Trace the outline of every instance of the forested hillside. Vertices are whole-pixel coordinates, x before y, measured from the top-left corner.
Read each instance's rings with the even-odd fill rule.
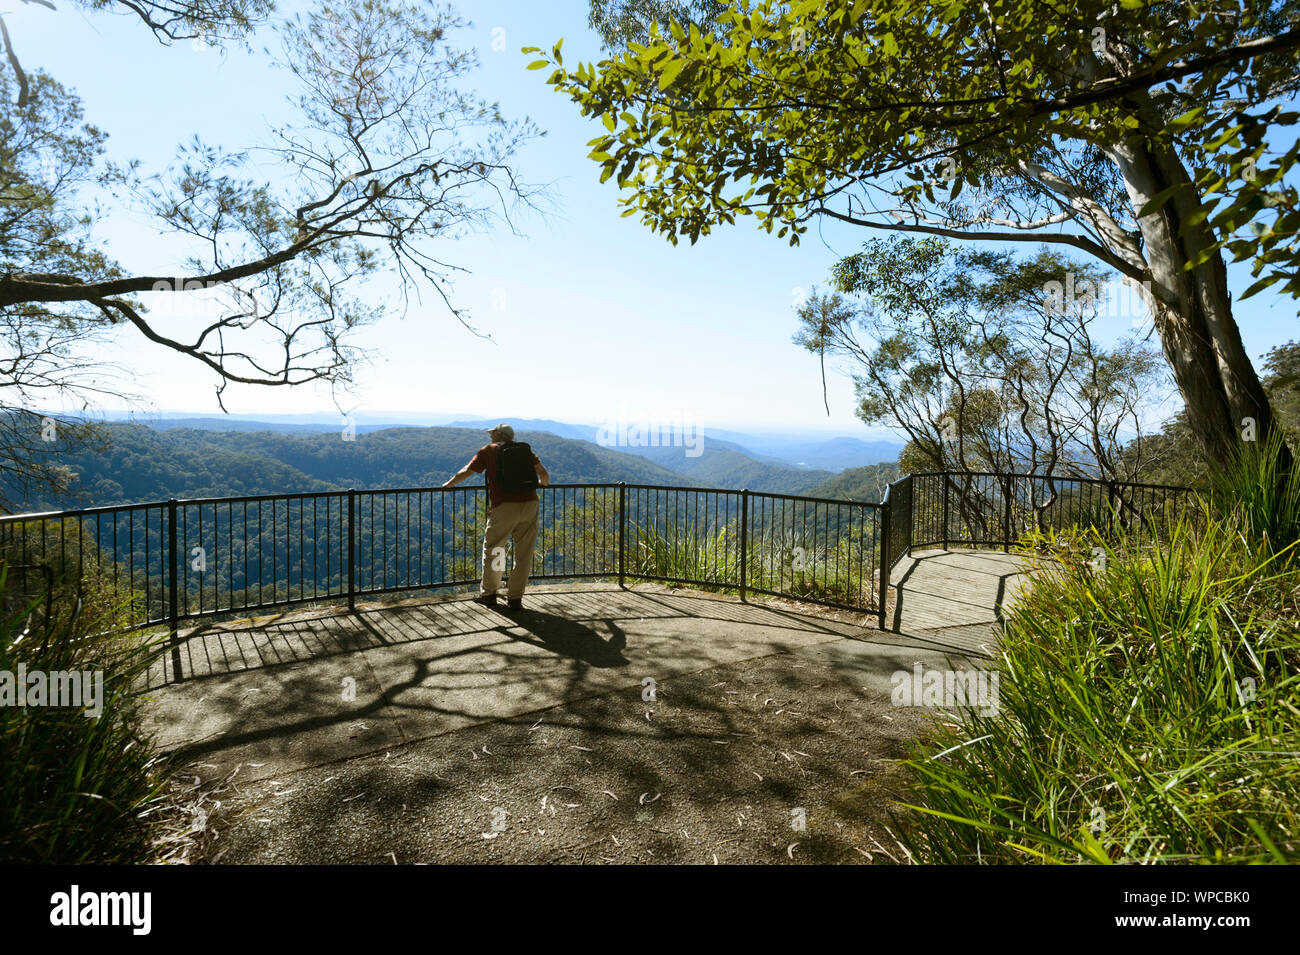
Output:
[[[70,452],[58,458],[75,476],[69,495],[57,499],[47,495],[26,498],[16,489],[6,489],[22,510],[43,510],[181,498],[231,496],[354,488],[438,486],[468,462],[487,439],[481,431],[445,428],[395,428],[359,434],[347,441],[341,433],[289,434],[268,432],[213,431],[184,428],[157,430],[141,425],[114,423],[105,426],[108,440],[104,450]],[[699,483],[639,458],[583,442],[524,432],[518,436],[532,444],[557,483],[617,482],[693,485]]]
[[[438,486],[463,466],[488,439],[480,429],[441,427],[396,427],[346,436],[339,431],[316,433],[201,429],[189,427],[158,428],[139,424],[111,423],[104,426],[108,441],[103,449],[75,451],[57,455],[57,461],[74,475],[69,494],[57,498],[49,494],[25,495],[16,488],[4,489],[21,510],[45,510],[184,498],[233,496],[327,490]],[[683,447],[656,449],[662,461],[544,432],[519,431],[518,438],[529,442],[548,468],[554,483],[633,483],[740,488],[787,493],[805,493],[832,476],[830,472],[798,469],[757,461],[723,444],[706,442],[703,455],[687,458]]]
[[[848,469],[830,478],[807,492],[811,496],[877,503],[882,499],[887,485],[899,479],[901,475],[898,462],[883,462],[878,464]]]

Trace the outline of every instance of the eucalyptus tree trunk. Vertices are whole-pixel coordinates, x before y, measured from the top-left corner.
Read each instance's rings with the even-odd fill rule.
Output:
[[[1217,249],[1198,265],[1186,268],[1214,243],[1213,231],[1192,216],[1203,208],[1199,192],[1176,150],[1136,136],[1109,151],[1120,172],[1135,210],[1140,210],[1149,200],[1176,183],[1187,183],[1158,211],[1138,220],[1151,281],[1151,308],[1164,353],[1185,402],[1191,427],[1207,458],[1222,467],[1230,462],[1246,441],[1262,440],[1275,426],[1270,402],[1244,346],[1232,310],[1223,256]],[[1292,457],[1283,445],[1283,471],[1289,469]],[[1143,121],[1158,121],[1149,112]]]

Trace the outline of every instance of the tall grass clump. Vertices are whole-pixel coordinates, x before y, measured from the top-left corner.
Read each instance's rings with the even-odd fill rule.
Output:
[[[1134,536],[1105,537],[1094,527],[1028,543],[1031,584],[1009,611],[1000,647],[998,711],[956,710],[918,745],[904,766],[912,790],[899,814],[900,838],[917,860],[943,863],[1090,862],[1161,863],[1295,862],[1300,858],[1300,575],[1284,533],[1288,503],[1252,498],[1217,511],[1203,503],[1162,530],[1157,543],[1140,546]]]
[[[842,539],[802,547],[776,533],[751,537],[746,546],[746,579],[749,590],[785,594],[796,598],[863,607],[875,598],[875,565],[872,544]],[[732,591],[740,585],[740,548],[734,530],[725,525],[711,530],[687,524],[680,530],[670,527],[666,532],[651,524],[634,526],[628,573],[690,584],[708,591]]]
[[[1228,467],[1212,470],[1213,490],[1211,496],[1216,511],[1236,524],[1253,550],[1275,554],[1282,553],[1300,538],[1300,464],[1284,469],[1280,463],[1285,440],[1279,431],[1273,429],[1259,442],[1243,442]],[[1294,559],[1295,551],[1291,551],[1287,559]]]
[[[45,705],[17,707],[10,699],[0,706],[0,864],[141,863],[154,857],[155,821],[165,783],[164,767],[143,730],[137,682],[160,653],[160,642],[139,637],[96,637],[113,618],[87,619],[73,607],[56,609],[50,628],[31,626],[44,615],[36,613],[37,600],[15,613],[0,615],[0,672],[17,676],[21,664],[26,673],[103,672],[101,712],[90,718],[81,707]],[[10,584],[7,567],[0,562],[0,593]]]
[[[727,525],[712,529],[698,528],[688,522],[680,531],[675,526],[663,531],[653,524],[633,525],[629,567],[630,573],[682,582],[708,582],[734,587],[739,585],[739,559],[738,542],[729,541]]]

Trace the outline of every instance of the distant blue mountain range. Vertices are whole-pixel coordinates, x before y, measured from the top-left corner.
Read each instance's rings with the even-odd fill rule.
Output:
[[[870,441],[846,436],[823,439],[813,433],[785,434],[750,433],[703,427],[703,436],[711,453],[715,450],[732,450],[757,460],[796,468],[838,471],[850,468],[897,460],[903,446],[900,442],[880,440]],[[447,423],[454,427],[478,427],[504,421],[519,430],[544,431],[558,436],[604,444],[600,439],[601,426],[575,424],[546,419],[516,419],[468,418]],[[669,448],[621,443],[606,445],[628,453],[639,454],[678,471],[670,459],[682,451],[677,445]],[[670,427],[660,427],[661,432],[675,430]]]
[[[764,463],[799,469],[837,471],[897,460],[904,444],[888,440],[869,440],[846,436],[824,437],[817,432],[789,433],[745,432],[704,427],[702,435],[710,452],[732,451]],[[376,413],[355,415],[355,432],[364,433],[402,426],[433,426],[481,429],[504,420],[520,431],[544,432],[573,440],[588,441],[623,452],[637,454],[680,473],[695,473],[700,466],[685,460],[682,446],[656,446],[601,440],[602,426],[540,418],[431,415],[424,416]],[[123,412],[108,415],[109,420],[129,421],[154,427],[185,427],[211,431],[251,431],[268,430],[288,434],[328,433],[342,427],[342,415],[190,415],[161,413],[129,415]]]

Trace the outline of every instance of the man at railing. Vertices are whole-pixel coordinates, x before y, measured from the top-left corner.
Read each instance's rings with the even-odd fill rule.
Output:
[[[501,574],[505,565],[505,542],[512,537],[514,542],[514,564],[508,580],[508,608],[520,609],[531,566],[538,529],[539,502],[536,488],[549,486],[549,474],[528,444],[514,441],[514,429],[503,422],[489,430],[490,443],[479,450],[465,467],[444,484],[445,488],[453,487],[476,473],[483,473],[487,484],[490,506],[484,541],[481,592],[474,600],[489,607],[496,606]]]

